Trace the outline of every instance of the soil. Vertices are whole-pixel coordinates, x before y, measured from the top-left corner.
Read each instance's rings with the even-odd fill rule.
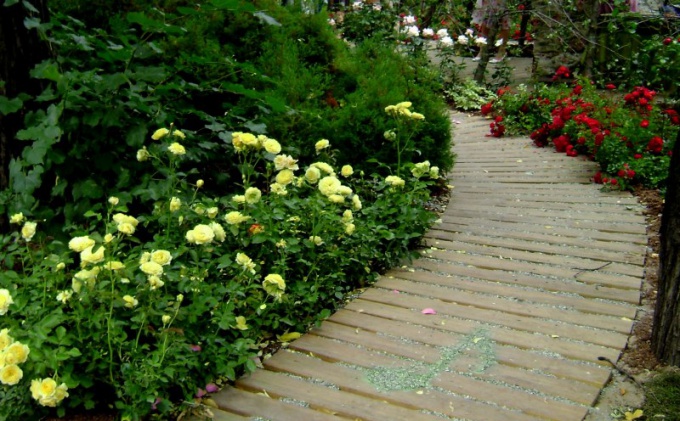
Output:
[[[626,419],[626,412],[632,413],[643,406],[644,397],[643,384],[665,369],[656,358],[652,350],[651,342],[652,326],[658,279],[657,275],[659,262],[659,232],[664,203],[663,199],[657,190],[638,188],[634,193],[646,208],[645,213],[647,224],[648,247],[645,262],[645,273],[641,293],[641,300],[635,323],[626,348],[612,371],[612,378],[607,386],[603,390],[596,404],[584,421],[604,421]]]

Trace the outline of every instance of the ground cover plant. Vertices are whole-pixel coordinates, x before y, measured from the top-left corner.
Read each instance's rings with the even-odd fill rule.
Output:
[[[505,88],[499,90],[497,99],[482,106],[481,112],[494,118],[490,124],[491,136],[500,137],[506,134],[529,134],[538,147],[553,146],[555,150],[573,157],[584,156],[599,163],[601,170],[593,176],[593,181],[614,189],[628,189],[637,183],[652,188],[663,188],[667,176],[671,153],[680,122],[680,117],[676,110],[667,105],[657,104],[655,91],[641,86],[620,94],[614,84],[607,84],[604,88],[610,93],[603,95],[588,78],[574,78],[566,67],[559,67],[555,75],[553,85],[542,84],[531,90],[521,87],[515,89]]]
[[[10,167],[11,186],[0,195],[0,205],[12,228],[0,237],[0,419],[36,418],[90,409],[116,411],[123,419],[167,418],[201,405],[200,398],[254,367],[266,344],[290,341],[330,313],[350,292],[372,281],[380,271],[403,260],[436,217],[423,207],[442,172],[452,167],[450,124],[443,101],[432,88],[438,83],[435,72],[386,45],[370,42],[353,49],[337,38],[324,15],[304,15],[272,3],[213,0],[197,9],[182,1],[146,7],[136,3],[111,5],[87,21],[92,8],[54,9],[52,22],[30,21],[56,53],[34,68],[32,76],[45,90],[38,96],[0,97],[2,115],[23,114],[25,126],[16,136],[24,147]]]

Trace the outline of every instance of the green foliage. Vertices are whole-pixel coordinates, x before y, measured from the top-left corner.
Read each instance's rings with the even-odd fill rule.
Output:
[[[680,420],[680,376],[677,372],[669,371],[669,372],[657,375],[652,380],[645,384],[645,393],[646,397],[643,409],[646,419],[662,419],[672,421],[676,421]]]
[[[395,11],[387,5],[380,7],[373,6],[369,4],[363,4],[360,6],[351,6],[344,11],[344,13],[333,15],[338,17],[337,27],[343,38],[351,42],[359,43],[367,39],[372,38],[388,43],[394,42],[396,38],[396,34],[395,27],[397,23],[397,15]]]
[[[452,83],[446,87],[443,92],[445,98],[451,105],[457,109],[468,111],[477,111],[485,104],[497,98],[494,92],[478,84],[473,79],[466,79],[461,82],[457,82]]]
[[[423,208],[439,172],[428,162],[404,165],[399,177],[366,176],[347,165],[335,167],[333,146],[323,141],[314,147],[321,160],[299,169],[298,160],[281,153],[281,145],[269,137],[233,131],[230,143],[243,185],[235,194],[213,195],[204,180],[180,170],[200,143],[200,137],[171,128],[157,130],[136,154],[146,173],[162,175],[162,180],[148,185],[142,206],[131,201],[135,195],[123,189],[104,204],[84,213],[89,223],[68,230],[69,243],[52,240],[42,229],[45,224],[15,213],[10,220],[21,229],[0,238],[0,310],[9,340],[0,343],[5,353],[14,340],[29,347],[28,360],[18,361],[23,379],[0,374],[0,419],[38,418],[47,414],[47,407],[55,406],[61,416],[70,408],[115,408],[123,418],[135,419],[154,414],[166,419],[179,413],[202,390],[213,388],[255,368],[254,360],[267,342],[288,340],[324,318],[349,293],[376,278],[377,272],[404,259],[436,216]],[[30,389],[32,382],[51,378],[63,393]],[[395,119],[406,118],[409,113],[392,114]],[[409,126],[402,126],[407,145]],[[295,178],[295,170],[305,174]]]
[[[482,109],[486,114],[493,112],[497,115],[496,124],[501,124],[511,134],[529,134],[537,146],[554,145],[557,151],[572,156],[584,155],[599,163],[601,171],[594,175],[594,181],[612,189],[627,189],[636,184],[640,184],[653,188],[664,188],[670,162],[670,156],[680,123],[680,115],[673,109],[658,106],[654,103],[656,92],[643,87],[636,87],[622,98],[612,95],[603,95],[588,79],[582,78],[569,85],[563,83],[552,86],[542,85],[531,91],[525,89],[504,92],[495,103],[486,104]],[[615,85],[609,85],[608,89],[616,89]]]

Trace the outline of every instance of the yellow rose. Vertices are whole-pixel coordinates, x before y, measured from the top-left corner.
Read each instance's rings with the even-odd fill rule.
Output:
[[[62,302],[60,303],[66,304],[70,298],[71,298],[73,293],[72,291],[65,290],[60,292],[59,292],[56,297],[57,301]]]
[[[140,257],[139,263],[140,265],[144,263],[149,262],[151,259],[151,253],[149,252],[143,252]]]
[[[324,244],[324,243],[321,237],[317,236],[311,236],[310,235],[309,240],[317,246]]]
[[[174,136],[184,140],[186,137],[186,136],[182,131],[178,130],[175,130],[172,132],[173,136]]]
[[[405,181],[401,178],[397,176],[388,176],[385,178],[385,182],[393,187],[402,187],[405,185]]]
[[[168,146],[168,151],[174,155],[182,155],[186,154],[186,149],[182,145],[177,142],[173,142],[172,144]]]
[[[422,114],[420,113],[414,112],[410,114],[410,117],[415,120],[424,120],[425,118],[426,117]]]
[[[130,235],[134,234],[135,230],[135,226],[129,223],[122,223],[118,225],[117,226],[117,230],[122,233],[126,235]]]
[[[57,386],[56,382],[50,378],[39,380],[32,380],[31,383],[30,389],[33,399],[37,400],[40,405],[51,407],[55,407],[64,399],[69,396],[67,386],[63,383]]]
[[[352,196],[352,206],[353,210],[357,211],[362,209],[362,203],[359,197],[356,194]]]
[[[172,198],[170,201],[169,208],[171,212],[175,212],[179,210],[181,206],[181,201],[180,199],[176,197],[172,197]]]
[[[106,245],[107,244],[114,240],[114,236],[110,233],[107,233],[104,237],[103,241]]]
[[[348,235],[352,235],[355,230],[355,224],[351,223],[347,223],[345,226],[345,233]]]
[[[123,295],[124,306],[128,308],[133,308],[137,306],[138,304],[138,300],[135,298],[129,295],[125,295],[124,297]]]
[[[210,222],[209,226],[212,230],[213,231],[215,240],[221,242],[225,241],[226,237],[226,233],[224,229],[220,224],[215,222]]]
[[[348,209],[343,212],[342,221],[346,223],[353,222],[353,215],[351,210]]]
[[[143,162],[148,160],[151,156],[145,146],[143,148],[138,150],[136,154],[136,158],[138,162]]]
[[[136,228],[139,222],[136,218],[122,213],[117,213],[112,216],[113,221],[117,224],[128,223],[134,226]]]
[[[170,315],[163,315],[162,317],[162,321],[163,325],[167,325],[171,322],[171,318],[172,319]]]
[[[25,219],[23,213],[21,212],[14,214],[10,217],[10,223],[13,224],[21,224],[24,220]]]
[[[339,194],[332,194],[328,196],[329,201],[333,203],[340,204],[344,203],[345,199],[345,197]]]
[[[306,171],[305,175],[305,179],[311,184],[315,184],[319,179],[321,175],[321,173],[319,169],[315,167],[311,167]]]
[[[341,169],[341,175],[345,177],[348,177],[352,175],[353,174],[353,170],[352,166],[348,165],[344,165]]]
[[[293,171],[287,169],[283,169],[285,170],[282,170],[277,174],[275,179],[277,183],[284,186],[290,184],[294,179],[294,175]]]
[[[22,379],[23,375],[23,371],[15,364],[8,364],[0,369],[0,383],[11,386],[16,384]]]
[[[113,206],[115,206],[119,204],[119,198],[112,196],[113,197],[109,197],[108,202],[110,204]]]
[[[242,223],[250,219],[250,217],[244,215],[240,212],[236,211],[232,211],[232,212],[227,213],[224,218],[227,223],[231,225],[237,225]]]
[[[274,164],[276,170],[288,169],[294,171],[299,169],[299,166],[297,164],[297,160],[293,159],[290,155],[279,155],[274,158]]]
[[[214,219],[218,213],[218,208],[216,207],[211,207],[206,209],[206,216],[211,219]]]
[[[199,244],[206,244],[212,242],[215,236],[213,231],[208,225],[200,224],[197,225],[191,230],[186,233],[186,238],[190,243]]]
[[[95,241],[87,236],[83,236],[79,237],[75,237],[69,241],[68,245],[70,249],[76,252],[81,252],[88,248],[89,248],[95,245]]]
[[[154,140],[159,140],[169,134],[169,130],[166,128],[159,128],[161,129],[157,129],[152,135],[151,138]]]
[[[328,196],[335,194],[341,185],[340,181],[336,177],[332,176],[327,176],[319,181],[318,188],[323,195]]]
[[[394,106],[398,109],[410,108],[412,105],[412,103],[408,101],[404,101],[406,102],[401,102],[395,105],[397,106]]]
[[[204,180],[200,179],[198,181],[197,179],[196,186],[198,188],[200,188],[204,186]]]
[[[248,271],[252,274],[255,274],[255,265],[250,257],[243,253],[237,253],[236,258],[236,263],[243,267],[243,269]]]
[[[93,246],[87,248],[80,253],[81,261],[85,263],[95,264],[100,262],[104,260],[105,248],[101,246],[95,251],[93,251]]]
[[[155,290],[163,286],[165,284],[164,283],[159,277],[155,275],[150,275],[152,276],[148,276],[148,280],[150,287],[151,290]]]
[[[21,234],[24,239],[24,240],[29,241],[32,239],[36,232],[37,223],[35,222],[27,221],[22,228],[21,233]]]
[[[318,153],[322,150],[329,147],[330,145],[329,141],[326,139],[322,139],[317,142],[316,141],[315,148],[316,152]]]
[[[261,192],[258,188],[254,187],[251,187],[245,190],[245,201],[250,204],[254,204],[258,202],[260,200],[261,196]]]
[[[263,141],[263,146],[265,150],[269,153],[274,154],[279,154],[281,151],[281,146],[279,142],[273,139],[269,138],[267,138],[267,139]]]
[[[285,186],[281,184],[277,183],[273,183],[270,187],[272,193],[277,195],[286,196],[288,192]]]
[[[247,326],[245,317],[241,316],[238,316],[234,319],[236,320],[236,324],[235,328],[239,330],[248,330],[248,326]]]
[[[332,167],[328,164],[324,162],[316,162],[310,165],[313,167],[317,168],[321,171],[329,175],[334,175],[335,173]]]
[[[430,175],[429,173],[430,178],[435,179],[439,178],[439,167],[435,166],[432,166],[430,169]]]
[[[27,360],[30,350],[28,346],[19,342],[14,342],[4,350],[5,356],[5,364],[11,365],[12,364],[22,364]]]
[[[9,334],[9,329],[5,328],[1,330],[0,331],[0,351],[2,351],[6,348],[14,341],[12,337]]]
[[[165,250],[156,250],[151,252],[150,259],[151,261],[156,263],[162,266],[164,266],[172,262],[172,257],[170,252]]]
[[[152,275],[159,276],[163,274],[163,267],[159,264],[155,262],[151,261],[150,261],[140,265],[140,270],[146,274],[148,275]]]
[[[342,185],[338,188],[337,193],[343,196],[349,196],[353,193],[352,189],[347,186]]]
[[[13,300],[9,290],[5,289],[0,289],[0,315],[4,315],[6,314],[8,310],[10,305],[13,304]]]
[[[236,203],[239,204],[245,203],[245,196],[243,195],[234,195],[231,200]]]
[[[278,301],[281,297],[285,291],[286,285],[284,279],[280,275],[276,274],[270,274],[265,277],[262,285],[266,292],[270,295],[276,298]]]

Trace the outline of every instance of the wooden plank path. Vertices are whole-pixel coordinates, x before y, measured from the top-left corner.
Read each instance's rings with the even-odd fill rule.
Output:
[[[603,192],[588,180],[597,167],[591,162],[531,146],[529,138],[488,138],[488,119],[454,113],[457,164],[449,179],[453,187],[450,203],[438,224],[427,234],[421,258],[410,264],[387,272],[377,283],[322,324],[263,362],[264,367],[216,394],[215,420],[230,420],[477,420],[482,421],[583,420],[609,378],[612,369],[597,357],[617,360],[627,341],[639,300],[646,240],[642,207],[627,193]]]

